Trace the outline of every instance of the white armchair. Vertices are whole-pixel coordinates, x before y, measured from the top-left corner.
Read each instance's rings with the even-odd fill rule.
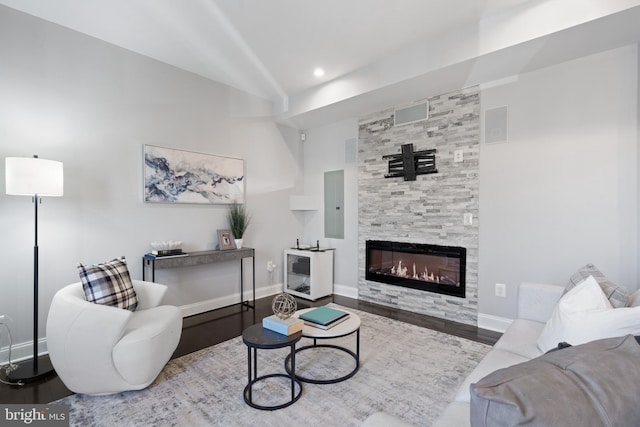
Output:
[[[139,302],[135,312],[85,301],[81,282],[69,285],[58,291],[54,297],[49,312],[46,329],[48,351],[52,364],[64,384],[73,392],[95,395],[110,394],[128,390],[140,390],[151,384],[171,357],[179,342],[182,328],[182,318],[180,309],[174,306],[159,306],[168,287],[155,283],[132,280]]]

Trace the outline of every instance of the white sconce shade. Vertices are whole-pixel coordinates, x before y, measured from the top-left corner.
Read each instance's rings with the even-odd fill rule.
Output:
[[[5,162],[6,182],[6,194],[11,195],[26,195],[51,196],[63,196],[63,162],[41,159],[37,158],[7,157]]]

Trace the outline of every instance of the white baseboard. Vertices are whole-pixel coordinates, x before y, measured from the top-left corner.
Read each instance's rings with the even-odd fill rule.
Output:
[[[240,302],[240,293],[234,293],[236,294],[228,295],[223,297],[215,298],[181,306],[180,307],[183,317],[189,316],[217,309],[231,305],[236,304]],[[282,292],[283,284],[280,283],[266,287],[256,288],[256,299],[262,298]],[[243,301],[250,301],[252,298],[252,291],[244,291]]]
[[[358,299],[358,288],[355,288],[351,286],[347,286],[338,284],[334,284],[333,291],[334,294],[355,299]]]
[[[11,352],[11,362],[19,362],[23,360],[31,359],[33,354],[33,345],[31,340],[26,342],[18,343],[13,344]],[[9,361],[9,349],[8,345],[0,349],[0,361],[3,365]],[[38,341],[38,355],[48,354],[46,342],[46,338],[40,338]],[[0,329],[0,333],[4,337],[5,331]],[[7,342],[4,338],[2,342]]]
[[[186,305],[180,307],[183,317],[189,316],[224,307],[230,305],[239,303],[240,298],[238,293],[233,295],[217,298]],[[504,332],[514,320],[502,317],[479,313],[478,316],[478,328],[500,332]],[[13,344],[11,358],[12,362],[18,362],[32,357],[32,341]],[[284,287],[282,283],[256,289],[256,299],[262,298],[280,293]],[[350,286],[334,284],[334,294],[351,298],[358,299],[358,289]],[[39,355],[43,355],[47,353],[46,337],[38,340],[38,351]],[[9,349],[6,345],[5,347],[0,348],[0,361],[4,362],[8,360],[9,354]],[[252,299],[252,291],[244,292],[244,301]],[[1,329],[0,334],[5,333]]]
[[[183,318],[189,316],[224,307],[229,305],[236,304],[240,301],[240,293],[186,305],[180,307]],[[14,343],[11,352],[11,362],[17,362],[31,358],[33,353],[32,341],[18,343]],[[282,292],[283,284],[281,283],[266,287],[256,288],[256,299],[262,298]],[[48,354],[46,338],[40,338],[38,342],[38,351],[39,355]],[[0,348],[0,362],[3,363],[7,362],[9,358],[9,347],[7,346]],[[252,299],[252,290],[245,291],[243,301],[247,301]],[[6,330],[0,327],[0,335],[3,343],[7,342],[6,337]]]
[[[283,292],[284,286],[282,283],[278,283],[280,284],[271,285],[267,287],[260,288],[259,290],[256,290],[256,299],[278,294]]]
[[[186,317],[217,309],[234,304],[240,303],[240,296],[238,292],[237,294],[228,296],[201,301],[194,303],[185,305],[178,307],[181,309],[182,317]],[[251,297],[246,298],[250,299]]]
[[[513,319],[505,318],[486,314],[478,313],[478,328],[490,330],[503,333],[510,325],[513,321]]]
[[[183,317],[189,316],[220,308],[238,303],[240,299],[239,292],[232,295],[216,298],[182,306],[180,307]],[[283,283],[267,286],[256,289],[256,299],[262,298],[278,294],[283,291]],[[350,286],[334,284],[333,294],[358,299],[358,289]],[[252,299],[251,291],[247,292],[245,290],[243,301]]]

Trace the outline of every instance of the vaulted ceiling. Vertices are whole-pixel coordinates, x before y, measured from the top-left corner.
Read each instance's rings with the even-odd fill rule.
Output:
[[[469,85],[491,82],[527,71],[640,40],[640,0],[281,0],[0,0],[0,3],[272,101],[276,119],[302,129],[427,97]],[[313,72],[318,66],[326,70],[323,78],[314,77]]]

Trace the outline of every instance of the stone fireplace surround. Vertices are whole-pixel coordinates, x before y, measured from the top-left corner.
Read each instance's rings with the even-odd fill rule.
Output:
[[[358,295],[361,300],[477,326],[479,167],[480,112],[480,94],[479,87],[475,86],[429,98],[429,118],[424,121],[394,127],[393,107],[359,118],[358,165],[359,221]],[[384,240],[466,247],[466,298],[461,298],[365,280],[365,240]],[[435,148],[437,173],[417,176],[416,181],[405,181],[401,178],[384,178],[387,168],[387,161],[382,159],[384,155],[400,153],[401,145],[413,143],[415,151]],[[465,153],[463,162],[454,163],[454,152],[460,149]],[[473,214],[473,224],[465,226],[462,221],[465,213]]]

